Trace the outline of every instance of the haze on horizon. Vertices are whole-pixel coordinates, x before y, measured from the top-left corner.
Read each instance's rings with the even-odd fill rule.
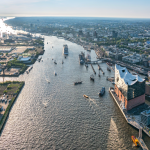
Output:
[[[100,0],[75,0],[77,1],[71,0],[27,0],[23,1],[19,0],[7,0],[3,1],[0,1],[0,16],[66,16],[87,17],[106,17],[127,18],[150,18],[150,11],[149,7],[150,5],[150,1],[148,0],[142,0],[144,1],[138,0],[128,0],[124,1],[120,0],[104,0],[106,1]]]

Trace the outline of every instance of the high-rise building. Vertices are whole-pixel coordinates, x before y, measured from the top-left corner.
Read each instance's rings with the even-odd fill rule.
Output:
[[[121,67],[121,66],[116,64],[115,67],[115,92],[117,95],[119,99],[119,100],[123,102],[124,106],[127,110],[129,110],[141,104],[145,103],[145,79],[140,78],[138,75],[133,75],[130,73],[128,71],[125,67]]]

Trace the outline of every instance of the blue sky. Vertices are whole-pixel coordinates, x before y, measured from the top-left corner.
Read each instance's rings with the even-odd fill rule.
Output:
[[[0,0],[0,15],[3,16],[76,16],[97,17],[110,17],[129,18],[150,18],[150,10],[149,8],[150,4],[150,0]]]

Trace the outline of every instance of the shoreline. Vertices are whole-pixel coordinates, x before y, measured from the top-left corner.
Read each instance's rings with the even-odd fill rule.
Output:
[[[22,90],[25,84],[25,82],[24,81],[20,82],[19,81],[15,81],[16,83],[20,83],[21,84],[19,88],[18,87],[19,90],[16,94],[12,99],[10,103],[6,109],[4,114],[1,120],[0,121],[0,134],[2,132],[3,128],[8,117],[11,109],[14,103],[18,97],[18,96]],[[12,81],[11,83],[13,83]]]
[[[110,93],[117,105],[122,113],[122,114],[127,122],[128,124],[137,129],[140,130],[140,129],[143,130],[144,133],[149,137],[150,137],[150,133],[149,133],[144,129],[143,128],[136,120],[130,119],[132,118],[128,115],[130,114],[126,114],[121,106],[121,101],[119,105],[119,100],[117,100],[117,96],[116,98],[114,91],[114,88],[111,88],[110,86],[109,91]],[[138,139],[143,150],[148,150],[147,146],[146,145],[142,139],[142,136],[141,138],[139,137]],[[135,116],[137,115],[132,115]]]

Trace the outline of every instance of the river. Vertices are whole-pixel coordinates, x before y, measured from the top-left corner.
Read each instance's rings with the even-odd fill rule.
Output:
[[[87,70],[84,65],[79,65],[78,55],[81,51],[85,51],[82,47],[74,43],[52,36],[45,36],[45,52],[42,58],[43,62],[36,61],[32,69],[29,74],[24,73],[17,78],[5,78],[4,81],[9,80],[14,80],[25,81],[25,85],[18,97],[12,108],[9,116],[0,137],[0,149],[39,149],[80,150],[80,149],[85,150],[97,149],[102,150],[106,149],[110,150],[122,149],[126,150],[133,149],[141,149],[134,146],[131,140],[131,135],[138,136],[138,131],[126,123],[126,121],[109,93],[109,87],[112,86],[111,82],[107,81],[106,77],[113,77],[115,73],[107,71],[107,65],[104,63],[99,64],[105,73],[105,75],[98,76],[98,65],[93,65],[97,73],[95,76],[95,82],[90,81],[90,75],[94,73],[90,65]],[[69,48],[69,54],[66,59],[64,57],[62,53],[63,44],[67,44]],[[107,89],[103,97],[99,97],[98,93],[103,86]],[[143,138],[148,147],[150,148],[149,138],[143,133]],[[74,86],[73,82],[82,80],[83,84]],[[95,51],[91,51],[92,60],[96,59]],[[83,94],[87,94],[90,98],[86,100],[83,96]],[[53,64],[55,59],[57,61],[57,65]],[[54,77],[54,70],[58,74]],[[62,64],[62,59],[64,60],[64,64]],[[0,82],[4,80],[0,78]]]

